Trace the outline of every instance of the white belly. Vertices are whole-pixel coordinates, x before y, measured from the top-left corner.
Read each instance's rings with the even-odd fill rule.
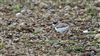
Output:
[[[68,27],[58,28],[55,27],[55,30],[60,33],[65,33],[63,32],[68,31]]]

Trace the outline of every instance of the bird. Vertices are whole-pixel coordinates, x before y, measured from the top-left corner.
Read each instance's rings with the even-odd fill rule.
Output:
[[[56,31],[56,32],[63,33],[70,33],[70,27],[67,23],[57,22],[55,24],[55,22],[52,24],[54,28]]]

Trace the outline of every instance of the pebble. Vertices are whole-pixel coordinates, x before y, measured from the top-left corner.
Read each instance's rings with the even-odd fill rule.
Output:
[[[83,33],[89,33],[89,31],[88,30],[84,30]]]
[[[12,40],[15,42],[18,42],[20,38],[16,38]]]
[[[100,0],[96,0],[94,5],[98,7],[100,7]]]
[[[20,11],[22,12],[20,13],[25,14],[26,12],[26,10],[24,9]]]
[[[22,13],[16,13],[16,17],[18,18],[22,18],[23,17]]]
[[[5,14],[1,12],[0,11],[0,15],[3,16]]]
[[[100,33],[99,33],[95,35],[94,39],[100,39]]]
[[[27,12],[28,16],[32,16],[32,11],[28,9]]]
[[[98,13],[99,18],[100,17],[100,13]]]
[[[0,19],[1,20],[2,20],[1,16]]]
[[[63,8],[67,11],[71,9],[71,7],[70,6],[66,6]]]

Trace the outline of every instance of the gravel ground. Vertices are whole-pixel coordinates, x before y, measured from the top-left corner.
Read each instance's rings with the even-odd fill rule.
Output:
[[[2,4],[4,5],[0,5],[0,56],[93,56],[91,55],[100,56],[100,14],[100,10],[98,9],[100,6],[100,1],[80,0],[76,1],[72,0],[69,2],[68,1],[70,0],[64,1],[60,1],[60,0],[57,2],[58,1],[49,0],[45,0],[41,1],[39,0],[32,3],[34,7],[30,8],[26,6],[25,7],[21,7],[21,10],[17,12],[13,11],[18,9],[16,9],[11,8],[14,6],[12,4],[8,5]],[[70,34],[66,33],[60,34],[62,33],[57,32],[52,25],[54,21],[60,21],[62,22],[70,25],[70,29],[71,33]]]

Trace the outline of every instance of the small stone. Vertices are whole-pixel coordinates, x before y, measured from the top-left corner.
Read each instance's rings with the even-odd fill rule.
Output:
[[[77,36],[73,36],[69,38],[72,40],[77,40]]]
[[[1,12],[0,11],[0,15],[3,16],[5,14]]]
[[[100,2],[100,0],[96,0],[99,2]]]
[[[18,42],[19,40],[19,38],[17,38],[13,39],[14,42]]]
[[[96,34],[94,39],[100,39],[100,33],[99,33],[97,34]]]
[[[37,0],[32,0],[32,3],[35,3],[36,1]]]
[[[100,13],[98,13],[99,18],[100,17]]]
[[[89,52],[85,51],[87,52],[81,54],[81,56],[91,56],[90,52]]]
[[[100,0],[94,2],[96,3],[94,4],[96,7],[100,7]]]
[[[89,31],[88,30],[84,30],[83,33],[89,33]]]
[[[18,25],[23,26],[25,25],[25,22],[23,22]]]
[[[24,9],[20,11],[22,12],[20,13],[25,14],[26,12],[26,10]]]
[[[24,16],[20,13],[16,13],[16,17],[18,18],[22,18]]]
[[[17,23],[12,23],[13,26],[17,25]]]
[[[31,16],[32,16],[33,12],[32,11],[28,9],[27,12],[28,15]]]
[[[70,6],[66,6],[63,8],[67,11],[71,9],[71,7]]]
[[[1,16],[0,19],[1,20],[2,20]]]

